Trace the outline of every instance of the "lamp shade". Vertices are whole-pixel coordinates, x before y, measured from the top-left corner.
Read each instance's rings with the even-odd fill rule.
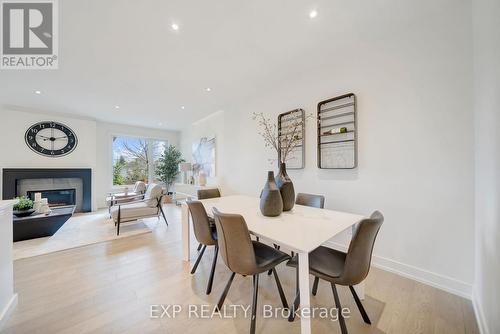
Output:
[[[189,163],[183,162],[185,163],[180,163],[179,166],[180,171],[184,172],[191,171],[192,167],[192,165],[193,164]]]

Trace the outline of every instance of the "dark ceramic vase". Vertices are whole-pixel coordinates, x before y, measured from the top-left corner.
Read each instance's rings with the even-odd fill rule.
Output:
[[[294,206],[295,202],[295,193],[293,184],[291,180],[286,171],[286,163],[280,163],[279,172],[275,179],[276,185],[280,191],[283,203],[283,211],[287,211],[291,210]]]
[[[278,216],[282,213],[283,209],[283,203],[280,191],[277,186],[275,182],[274,175],[274,171],[269,171],[267,180],[262,191],[260,201],[260,210],[264,216],[273,217]]]

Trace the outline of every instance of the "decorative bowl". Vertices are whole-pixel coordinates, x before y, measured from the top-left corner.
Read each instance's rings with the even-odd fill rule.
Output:
[[[22,217],[26,217],[34,213],[35,211],[35,209],[30,209],[26,210],[14,210],[13,213],[16,217],[20,218]]]

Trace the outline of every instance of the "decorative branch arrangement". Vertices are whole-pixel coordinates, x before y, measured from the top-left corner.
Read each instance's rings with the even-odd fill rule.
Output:
[[[253,113],[252,119],[257,122],[259,129],[258,133],[264,140],[265,146],[276,151],[281,158],[281,162],[285,162],[290,159],[290,154],[297,146],[301,145],[302,141],[300,134],[305,122],[307,118],[311,117],[311,115],[307,115],[303,118],[301,114],[303,110],[297,109],[292,111],[289,116],[290,122],[285,133],[279,133],[276,122],[272,121],[271,118],[265,116],[263,112],[257,113]]]

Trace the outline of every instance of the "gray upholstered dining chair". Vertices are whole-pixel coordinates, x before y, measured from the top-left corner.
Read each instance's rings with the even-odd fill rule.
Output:
[[[353,286],[360,283],[365,279],[369,272],[371,263],[372,253],[376,237],[384,221],[384,217],[379,211],[375,211],[369,218],[364,219],[358,224],[348,249],[347,253],[326,247],[320,246],[309,254],[309,271],[311,275],[324,280],[330,283],[339,317],[339,323],[342,334],[347,334],[347,330],[345,320],[342,315],[340,301],[336,287],[336,285],[348,286],[365,323],[372,324]],[[289,321],[293,321],[295,310],[297,310],[300,302],[299,294],[297,294],[290,316]],[[297,268],[297,258],[295,257],[286,264]]]
[[[208,199],[213,198],[222,197],[218,188],[211,188],[209,189],[201,189],[197,190],[197,196],[198,200]],[[197,250],[199,252],[202,248],[202,243],[199,243]],[[212,218],[209,217],[210,224],[215,224],[215,223]]]
[[[217,242],[217,232],[214,224],[210,224],[209,218],[202,203],[198,201],[186,201],[192,218],[193,228],[195,236],[198,241],[203,247],[191,271],[191,275],[195,273],[207,246],[215,246],[214,255],[210,274],[206,290],[207,295],[211,293],[218,253],[219,248]]]
[[[259,274],[267,271],[271,269],[274,275],[280,297],[284,308],[289,308],[277,273],[275,267],[279,264],[290,259],[289,255],[281,251],[259,242],[251,240],[249,231],[245,221],[241,215],[220,213],[215,207],[213,211],[218,234],[218,243],[223,260],[232,273],[221,296],[217,305],[217,310],[221,310],[223,304],[236,273],[245,276],[253,275],[253,292],[252,311],[250,333],[255,334],[257,300],[258,292]]]
[[[305,193],[298,193],[296,197],[296,199],[295,204],[300,205],[318,208],[324,209],[325,200],[325,197],[322,195],[311,194]],[[315,277],[313,285],[312,294],[316,295],[319,283],[319,278]],[[297,281],[297,291],[298,289],[298,279]],[[292,256],[293,258],[294,254],[292,251]]]
[[[296,199],[295,204],[300,205],[319,208],[324,208],[325,198],[324,196],[320,195],[311,194],[305,193],[298,193],[296,197]]]
[[[324,209],[325,197],[321,195],[310,194],[306,193],[298,193],[296,197],[295,204],[300,205],[318,208]],[[315,295],[318,287],[319,282],[319,278],[315,278],[313,288],[313,295]],[[275,244],[275,248],[280,248],[280,246]],[[295,252],[291,252],[291,256],[293,257]],[[272,273],[268,272],[268,276]]]
[[[211,188],[209,189],[201,189],[197,190],[197,196],[198,200],[221,197],[221,196],[220,192],[218,188]]]
[[[144,199],[140,200],[123,203],[124,204],[119,203],[111,208],[111,215],[117,228],[117,235],[119,235],[121,223],[133,221],[145,218],[157,216],[159,218],[161,213],[168,227],[167,220],[163,211],[162,204],[163,191],[161,186],[156,184],[150,184],[144,196]]]

